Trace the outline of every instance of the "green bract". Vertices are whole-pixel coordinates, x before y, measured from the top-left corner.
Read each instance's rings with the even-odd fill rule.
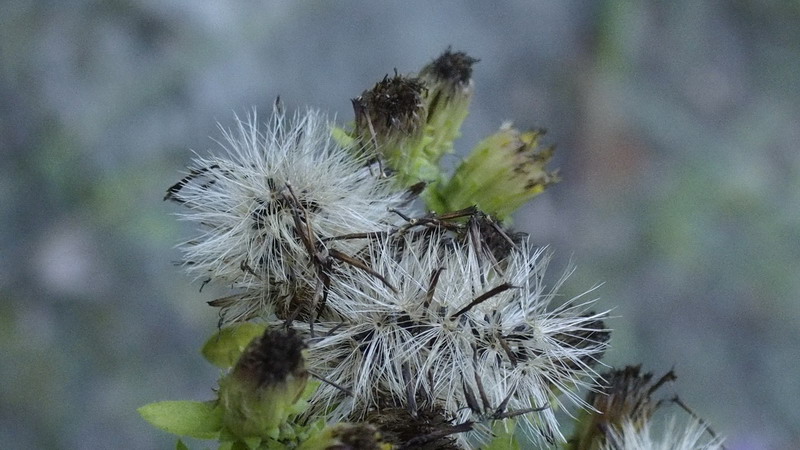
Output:
[[[210,362],[216,366],[225,369],[231,368],[236,362],[249,343],[255,338],[262,334],[266,328],[263,324],[259,324],[248,322],[243,322],[226,327],[219,330],[207,340],[202,349],[202,355]]]
[[[475,205],[480,210],[500,220],[507,220],[510,215],[532,198],[541,193],[550,185],[559,180],[557,171],[548,171],[545,167],[552,157],[554,147],[540,148],[538,140],[544,132],[536,131],[522,133],[508,125],[503,125],[499,131],[480,142],[458,167],[450,179],[436,186],[429,198],[429,207],[438,212],[449,212]]]
[[[203,402],[187,401],[164,401],[148,404],[139,408],[138,411],[142,417],[156,427],[168,432],[181,436],[186,436],[201,439],[218,439],[222,426],[222,413],[216,401]]]

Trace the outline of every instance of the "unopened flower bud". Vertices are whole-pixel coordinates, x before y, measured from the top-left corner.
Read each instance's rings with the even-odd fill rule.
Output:
[[[398,75],[392,77],[387,76],[371,89],[366,91],[360,96],[352,100],[355,116],[355,136],[361,143],[362,148],[371,149],[381,155],[395,172],[404,186],[409,186],[427,178],[438,176],[438,169],[427,160],[422,153],[422,140],[427,114],[422,96],[425,89],[422,83],[417,79]]]
[[[248,346],[230,373],[221,379],[219,385],[219,400],[223,410],[223,424],[234,435],[242,439],[256,437],[277,439],[282,424],[302,406],[301,397],[305,390],[309,375],[305,368],[303,353],[305,344],[301,338],[291,331],[268,329],[263,335],[254,339]]]
[[[477,60],[461,52],[453,52],[449,49],[438,58],[423,68],[418,78],[397,75],[385,78],[360,96],[352,100],[355,116],[355,126],[351,137],[360,141],[362,149],[371,149],[383,157],[388,165],[395,173],[400,184],[406,188],[420,182],[433,184],[443,179],[439,165],[440,157],[453,151],[453,141],[459,136],[461,125],[467,114],[473,89],[471,80],[472,66]],[[338,139],[347,139],[339,133]]]
[[[426,118],[426,113],[422,99],[424,88],[418,79],[397,75],[390,77],[388,75],[371,89],[363,92],[362,95],[352,100],[355,116],[356,134],[365,141],[373,139],[378,141],[380,151],[387,150],[383,147],[397,139],[404,139],[417,133],[425,122]]]
[[[432,196],[431,209],[440,212],[453,211],[475,205],[482,211],[500,220],[505,220],[522,205],[560,179],[556,171],[549,171],[544,167],[552,158],[554,147],[540,148],[538,144],[543,131],[520,132],[509,124],[504,124],[499,131],[480,142],[458,167],[451,179],[439,186]]]
[[[469,105],[473,94],[472,67],[478,60],[469,56],[463,52],[453,52],[448,48],[443,54],[422,69],[420,73],[420,79],[427,88],[423,95],[428,113],[425,134],[425,150],[426,158],[433,163],[438,163],[442,156],[453,151],[453,141],[459,137],[461,126],[468,113]]]

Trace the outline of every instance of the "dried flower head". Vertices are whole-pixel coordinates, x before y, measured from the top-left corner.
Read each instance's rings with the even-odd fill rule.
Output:
[[[472,66],[480,60],[472,57],[463,52],[457,51],[452,51],[452,48],[448,48],[437,58],[421,70],[420,76],[432,88],[439,88],[443,90],[472,89]],[[438,82],[442,86],[435,86]],[[444,92],[438,95],[448,94]]]
[[[422,97],[426,87],[417,79],[396,74],[392,77],[386,76],[371,89],[365,91],[358,97],[351,100],[355,116],[355,134],[366,144],[374,144],[379,152],[387,152],[383,155],[390,159],[400,155],[394,154],[400,151],[397,147],[398,141],[408,140],[419,135],[423,129],[427,114]]]
[[[657,409],[666,401],[654,395],[664,384],[676,380],[674,372],[670,371],[655,380],[650,372],[642,373],[640,366],[627,366],[621,369],[612,370],[602,375],[602,382],[596,391],[589,392],[586,401],[592,406],[591,410],[585,411],[579,419],[574,436],[570,441],[573,448],[589,450],[598,449],[610,440],[612,434],[622,432],[624,425],[630,425],[640,429],[648,425]]]
[[[375,410],[370,411],[365,420],[378,428],[388,441],[400,449],[439,450],[457,450],[461,448],[456,441],[454,435],[463,430],[459,428],[455,428],[441,409],[436,409],[433,404],[431,408],[418,408],[412,412],[407,408],[391,406],[393,402],[389,401]]]
[[[346,235],[383,231],[399,219],[389,210],[407,201],[377,169],[331,139],[330,124],[322,114],[312,111],[288,119],[277,106],[267,128],[259,129],[255,115],[238,123],[235,131],[223,130],[225,155],[195,158],[189,174],[169,189],[165,198],[182,204],[190,210],[181,217],[198,224],[203,231],[200,235],[184,243],[185,266],[200,279],[219,281],[245,292],[219,301],[226,321],[245,319],[257,314],[268,315],[278,305],[293,305],[306,310],[320,295],[319,284],[335,255],[350,255],[363,248],[363,240],[342,238]]]
[[[355,116],[354,136],[366,152],[382,156],[388,165],[396,174],[397,181],[404,186],[410,186],[419,182],[437,178],[439,174],[439,167],[425,155],[424,149],[427,112],[423,98],[425,88],[419,79],[395,74],[392,78],[387,76],[370,90],[366,90],[358,97],[352,100]]]

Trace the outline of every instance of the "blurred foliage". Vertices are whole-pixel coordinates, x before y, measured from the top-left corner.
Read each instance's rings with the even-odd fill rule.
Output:
[[[547,142],[560,145],[554,161],[564,180],[515,216],[515,224],[554,249],[563,265],[570,256],[580,267],[568,284],[576,293],[604,281],[597,294],[618,313],[610,360],[621,364],[641,362],[656,373],[676,366],[680,395],[729,438],[729,448],[790,448],[800,445],[796,349],[800,346],[800,151],[800,8],[795,0],[550,2],[365,4],[361,2],[243,3],[70,0],[63,2],[10,0],[0,15],[0,248],[0,354],[0,441],[14,448],[116,448],[123,441],[130,449],[174,446],[171,436],[154,434],[135,412],[138,405],[164,398],[204,398],[218,374],[204,364],[197,351],[217,320],[203,301],[215,298],[172,266],[175,244],[188,233],[160,200],[194,150],[214,147],[215,121],[232,124],[232,114],[269,106],[279,94],[290,108],[307,105],[337,112],[342,122],[352,117],[348,101],[388,72],[414,70],[450,44],[477,57],[475,107],[465,124],[461,153],[512,117],[520,128],[548,127]]]

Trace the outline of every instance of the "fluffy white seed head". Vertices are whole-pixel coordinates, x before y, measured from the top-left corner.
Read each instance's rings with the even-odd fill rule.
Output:
[[[707,427],[695,419],[681,425],[674,417],[668,421],[660,439],[654,435],[652,422],[648,422],[639,427],[628,421],[622,424],[622,430],[612,430],[609,441],[603,446],[603,450],[716,450],[723,449],[723,438],[710,436]]]
[[[366,253],[373,269],[386,277],[388,284],[364,272],[352,270],[331,286],[328,303],[344,320],[319,327],[322,336],[312,340],[309,359],[312,370],[353,393],[349,395],[330,385],[323,385],[316,394],[321,410],[332,407],[332,420],[359,418],[389,398],[397,405],[413,409],[432,404],[448,413],[454,422],[490,420],[502,413],[545,407],[542,411],[524,415],[518,420],[535,437],[550,440],[562,439],[553,411],[561,395],[580,405],[582,401],[574,392],[577,387],[590,386],[596,375],[590,367],[604,350],[608,334],[601,320],[604,315],[587,312],[592,302],[569,302],[557,307],[553,301],[562,278],[553,288],[547,288],[542,280],[548,259],[546,252],[524,241],[519,248],[498,260],[490,258],[480,243],[483,239],[454,239],[439,231],[399,236],[371,245]]]
[[[405,199],[384,175],[332,140],[330,124],[323,114],[311,111],[288,118],[277,107],[267,127],[259,128],[255,114],[237,124],[235,130],[223,130],[223,154],[195,158],[188,176],[168,190],[167,197],[181,203],[189,209],[181,218],[197,223],[203,232],[183,245],[186,268],[199,279],[218,281],[247,292],[226,304],[229,319],[246,318],[278,302],[287,302],[301,290],[314,287],[316,276],[314,264],[326,258],[331,248],[351,255],[364,245],[364,240],[352,239],[329,240],[343,235],[384,231],[399,219],[389,209],[400,205]]]

